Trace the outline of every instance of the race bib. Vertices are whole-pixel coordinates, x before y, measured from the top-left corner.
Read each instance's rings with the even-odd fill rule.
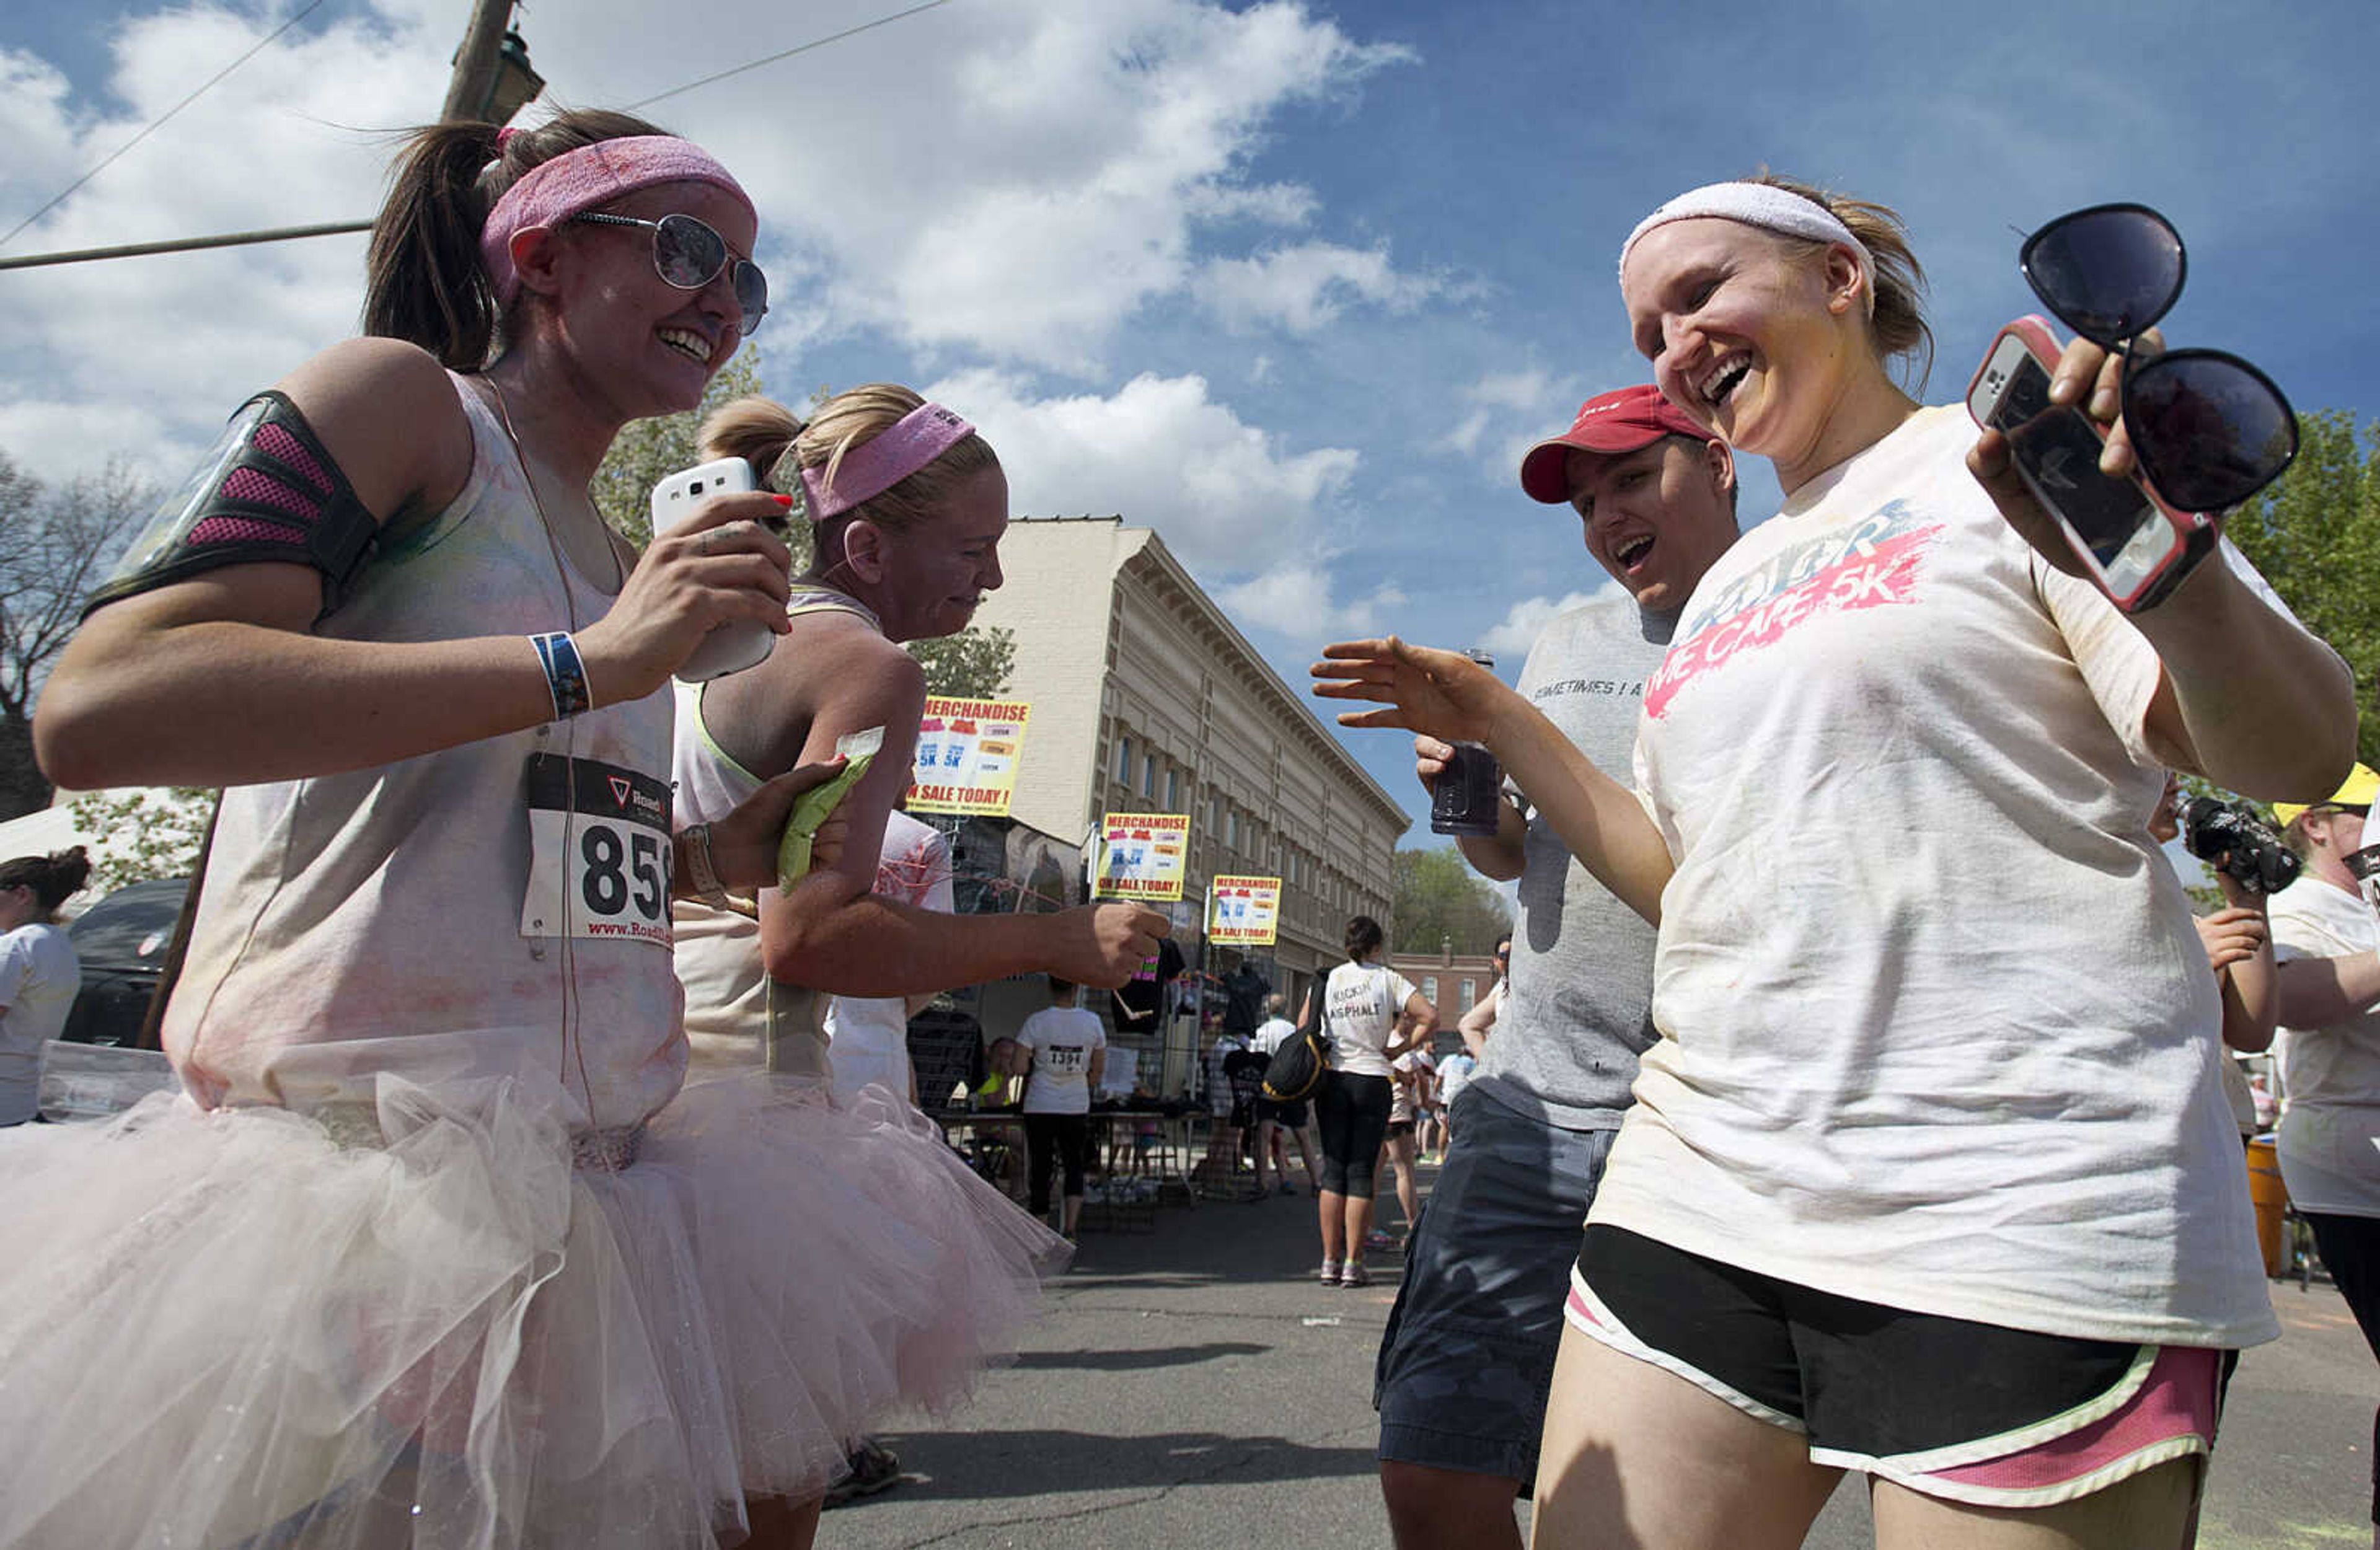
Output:
[[[1049,1046],[1039,1052],[1038,1059],[1045,1062],[1052,1074],[1071,1076],[1085,1073],[1087,1069],[1089,1049],[1085,1046]]]
[[[662,780],[605,763],[540,754],[528,760],[527,796],[532,862],[521,924],[522,936],[535,938],[630,938],[669,947],[673,940],[669,902],[673,872],[670,787]]]

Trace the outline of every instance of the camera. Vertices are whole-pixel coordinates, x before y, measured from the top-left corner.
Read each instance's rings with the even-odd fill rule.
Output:
[[[2251,809],[2241,805],[2200,795],[2183,804],[2180,812],[2183,844],[2190,854],[2218,867],[2252,893],[2267,894],[2278,891],[2296,878],[2302,866],[2300,858],[2286,846],[2277,833]]]

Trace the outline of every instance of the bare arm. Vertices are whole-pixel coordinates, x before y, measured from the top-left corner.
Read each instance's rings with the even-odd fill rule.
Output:
[[[1490,994],[1483,998],[1462,1016],[1456,1024],[1466,1050],[1475,1059],[1484,1054],[1485,1045],[1498,1020],[1499,993],[1492,989]]]
[[[872,892],[887,813],[908,781],[924,693],[922,672],[913,660],[868,633],[875,648],[837,658],[831,682],[820,688],[801,642],[790,642],[753,672],[775,675],[736,686],[740,695],[798,684],[816,702],[804,736],[793,717],[761,715],[733,698],[722,702],[727,717],[763,726],[757,769],[832,757],[836,737],[877,725],[885,728],[883,748],[840,806],[849,824],[841,863],[815,870],[793,890],[764,891],[760,907],[761,946],[768,973],[778,981],[840,995],[886,997],[934,991],[1041,970],[1104,989],[1122,985],[1171,929],[1165,917],[1135,905],[1111,903],[1050,913],[961,916],[923,910]]]
[[[1089,1091],[1095,1097],[1099,1092],[1105,1068],[1106,1046],[1102,1044],[1094,1047],[1090,1054],[1087,1070],[1087,1079]]]
[[[2353,761],[2356,718],[2351,675],[2335,652],[2280,615],[2225,564],[2212,559],[2201,563],[2165,602],[2130,617],[2157,653],[2166,677],[2150,711],[2147,731],[2160,756],[2232,790],[2262,799],[2315,801],[2334,791]],[[2123,360],[2080,338],[2067,347],[2052,382],[2052,403],[2080,406],[2111,430],[2099,466],[2119,478],[2135,473],[2138,465],[2119,417]],[[1967,464],[2009,522],[2051,563],[2073,575],[2081,568],[2054,520],[2033,501],[1998,431],[1986,431],[1971,450]],[[2145,348],[2162,348],[2151,331]]]
[[[2359,1017],[2380,1006],[2380,954],[2360,953],[2333,958],[2297,958],[2277,965],[2278,1022],[2295,1028],[2325,1027]]]
[[[1387,639],[1333,644],[1313,669],[1318,696],[1376,701],[1384,708],[1341,714],[1342,725],[1405,728],[1446,741],[1478,741],[1488,745],[1577,858],[1608,890],[1658,926],[1660,894],[1674,869],[1665,843],[1631,790],[1601,772],[1541,713],[1483,668],[1456,653],[1411,646],[1391,636]]]
[[[324,639],[310,633],[323,602],[320,575],[296,563],[234,564],[102,607],[70,642],[43,691],[34,727],[42,766],[59,782],[80,789],[140,783],[224,785],[334,773],[378,766],[552,720],[552,702],[535,650],[520,636],[403,644]],[[355,340],[322,353],[277,385],[299,408],[367,509],[380,521],[449,505],[468,481],[474,452],[469,424],[443,369],[420,350],[387,340]],[[649,694],[718,621],[782,614],[782,545],[748,521],[698,559],[698,539],[674,539],[654,545],[605,619],[578,633],[579,649],[600,705]],[[695,522],[697,532],[776,509],[766,495],[724,500]]]

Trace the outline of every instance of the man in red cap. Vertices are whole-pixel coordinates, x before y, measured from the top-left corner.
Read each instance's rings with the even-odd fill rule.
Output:
[[[1584,1219],[1651,1032],[1652,928],[1571,859],[1561,841],[1509,786],[1496,836],[1459,841],[1469,864],[1491,879],[1519,879],[1510,975],[1496,1029],[1457,1105],[1452,1139],[1428,1207],[1408,1243],[1405,1278],[1382,1342],[1376,1391],[1383,1490],[1400,1550],[1486,1546],[1520,1550],[1512,1503],[1531,1488],[1546,1399]],[[1587,551],[1621,585],[1553,619],[1532,648],[1517,686],[1603,769],[1629,769],[1646,679],[1660,663],[1679,613],[1706,570],[1736,538],[1734,466],[1729,452],[1645,385],[1589,399],[1568,432],[1532,446],[1521,464],[1522,487],[1536,500],[1578,511]],[[1416,768],[1426,785],[1452,752],[1447,744],[1416,737]]]

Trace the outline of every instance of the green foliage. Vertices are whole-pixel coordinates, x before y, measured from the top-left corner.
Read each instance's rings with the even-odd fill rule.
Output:
[[[1429,850],[1398,850],[1393,856],[1394,894],[1390,944],[1391,952],[1436,953],[1449,937],[1457,954],[1484,955],[1491,951],[1497,938],[1512,926],[1501,896],[1472,871],[1457,848],[1448,845]]]
[[[589,485],[589,493],[609,525],[640,548],[650,540],[650,496],[662,478],[700,462],[696,435],[702,418],[734,398],[762,394],[757,349],[748,346],[714,376],[697,408],[687,413],[631,423],[620,432]],[[795,522],[789,539],[796,550],[794,564],[797,573],[807,565],[808,535],[805,524]]]
[[[2380,672],[2380,425],[2366,427],[2360,435],[2351,412],[2331,410],[2300,416],[2301,453],[2287,475],[2229,518],[2225,530],[2303,622],[2341,654],[2355,674],[2359,757],[2366,764],[2380,765],[2380,709],[2375,709],[2375,672]]]
[[[204,832],[219,793],[212,790],[176,787],[115,790],[83,793],[75,798],[70,808],[79,829],[93,837],[88,847],[92,866],[91,889],[103,893],[136,881],[190,875],[194,870]]]
[[[994,698],[1006,693],[1014,664],[1014,633],[998,626],[971,627],[953,636],[907,643],[905,649],[924,666],[928,695],[954,697]]]

